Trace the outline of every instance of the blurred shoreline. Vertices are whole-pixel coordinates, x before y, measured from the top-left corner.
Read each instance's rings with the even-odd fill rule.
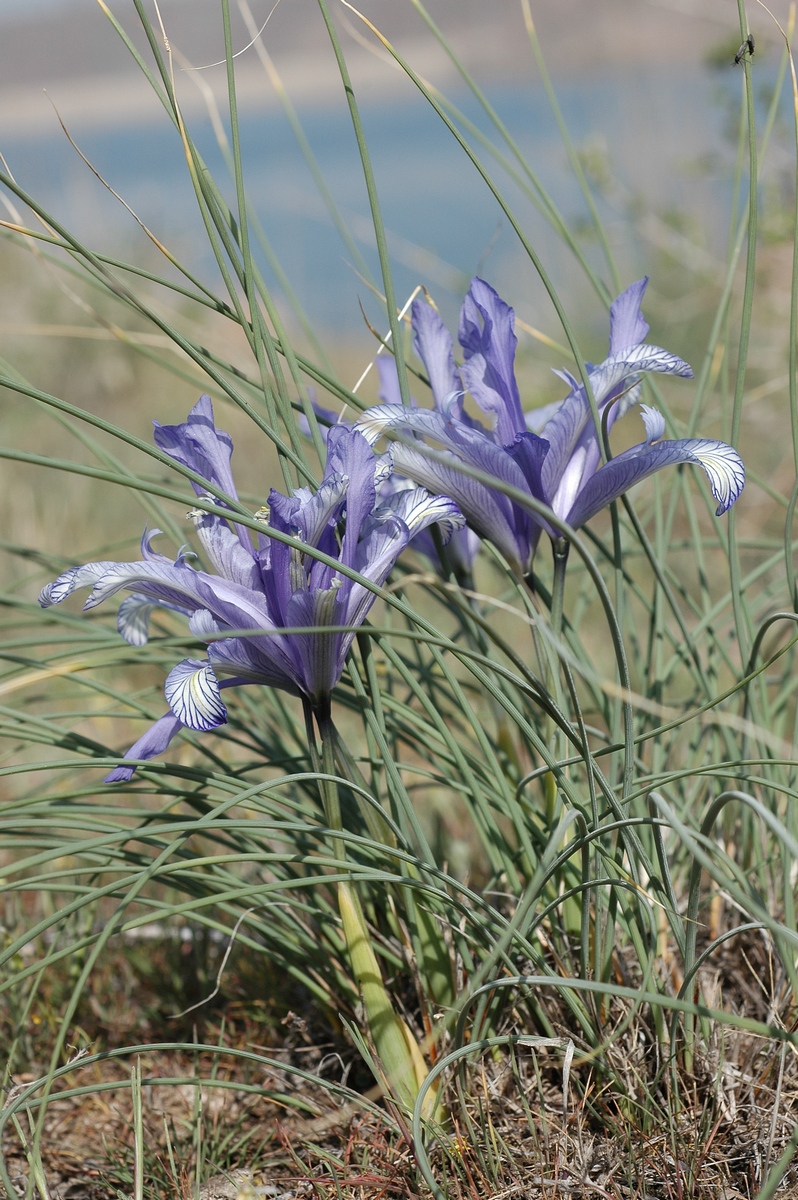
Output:
[[[0,136],[46,136],[58,131],[58,114],[70,130],[103,130],[157,121],[163,110],[115,30],[94,0],[76,0],[70,5],[34,15],[7,14],[0,29]],[[529,0],[532,14],[553,80],[605,78],[625,69],[667,64],[671,58],[677,74],[700,66],[719,45],[734,41],[738,27],[735,7],[723,0]],[[539,82],[519,0],[493,0],[489,7],[476,0],[429,0],[428,10],[466,67],[483,83]],[[316,107],[341,96],[340,81],[316,0],[281,0],[263,29],[262,40],[292,101],[300,107]],[[187,117],[206,110],[209,94],[223,110],[227,102],[225,66],[217,65],[224,52],[217,5],[211,0],[164,0],[161,7],[170,43],[182,58],[202,70],[185,71],[175,62],[177,92]],[[363,0],[360,9],[391,41],[421,76],[446,89],[459,79],[456,68],[411,5],[388,0]],[[409,94],[414,89],[367,28],[340,4],[332,3],[354,84],[360,94],[385,100]],[[253,45],[237,61],[237,97],[242,111],[269,110],[280,102]],[[111,0],[110,8],[149,62],[153,62],[130,0]],[[234,45],[245,48],[252,39],[235,5],[231,5],[235,16]],[[769,39],[764,14],[756,13],[757,38],[761,56]],[[271,8],[252,2],[253,19],[259,28]]]

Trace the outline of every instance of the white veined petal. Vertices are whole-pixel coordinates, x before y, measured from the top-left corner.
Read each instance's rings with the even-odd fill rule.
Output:
[[[401,422],[402,410],[396,411],[396,406],[380,405],[367,410],[362,414],[355,427],[366,439],[370,445],[374,445],[382,435],[385,429]],[[393,413],[389,410],[393,408]]]
[[[662,414],[656,409],[642,403],[640,406],[642,418],[645,426],[647,438],[646,440],[650,443],[657,441],[664,437],[665,431],[665,420]]]
[[[217,620],[209,610],[205,609],[198,609],[189,617],[189,629],[191,633],[199,637],[204,637],[221,631],[223,627],[221,623]]]
[[[644,373],[655,373],[680,376],[687,378],[692,377],[693,373],[689,365],[677,356],[661,348],[644,343],[624,350],[611,356],[590,371],[590,382],[597,404],[601,405],[619,384],[624,383],[628,386],[636,382],[636,377]]]
[[[108,569],[118,565],[110,561],[103,561],[88,564],[70,569],[63,573],[55,580],[43,588],[38,599],[39,604],[44,608],[60,603],[80,587],[93,585]]]
[[[199,731],[207,731],[227,722],[227,709],[222,701],[218,683],[210,665],[200,660],[187,659],[178,664],[168,675],[165,685],[165,696],[174,715],[187,727]]]
[[[119,633],[130,645],[138,647],[144,646],[148,641],[150,617],[157,603],[147,597],[134,593],[123,601],[119,608],[117,616],[117,628]]]
[[[416,501],[408,512],[402,514],[413,536],[433,523],[439,523],[444,544],[448,542],[455,531],[464,527],[465,519],[456,504],[444,495],[433,496],[420,491],[416,494]]]
[[[376,457],[376,462],[374,478],[374,484],[377,489],[388,480],[392,476],[394,468],[392,448],[389,446],[385,453]]]
[[[736,450],[722,442],[707,440],[697,440],[691,443],[691,450],[706,472],[714,498],[718,501],[717,516],[721,515],[729,509],[739,497],[745,485],[745,470],[742,460]]]
[[[426,489],[410,487],[395,493],[375,515],[387,509],[404,521],[413,537],[433,523],[439,522],[444,543],[448,542],[454,531],[465,526],[465,519],[456,504],[445,494],[430,494]]]

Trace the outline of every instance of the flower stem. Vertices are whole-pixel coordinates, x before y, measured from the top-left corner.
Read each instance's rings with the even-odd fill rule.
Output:
[[[335,757],[335,730],[332,722],[329,698],[314,706],[308,699],[303,699],[303,708],[308,742],[313,769],[326,776],[337,776]],[[342,830],[341,808],[337,781],[333,778],[319,779],[319,788],[326,821],[331,831],[337,832]],[[331,843],[334,856],[343,862],[346,858],[346,851],[342,839],[332,836]],[[318,750],[313,723],[314,714],[318,726],[321,742],[321,757]]]
[[[405,1112],[411,1111],[420,1086],[427,1074],[427,1068],[420,1050],[410,1030],[396,1013],[389,993],[384,983],[356,886],[350,878],[338,882],[337,894],[344,935],[355,981],[365,1009],[369,1032],[377,1060],[378,1074],[384,1072],[385,1081],[394,1098]],[[314,768],[325,776],[336,777],[341,759],[340,742],[332,718],[329,698],[313,705],[308,700],[304,704],[306,725]],[[334,854],[345,871],[346,849],[342,839],[334,836],[343,829],[338,784],[334,777],[319,780],[322,801],[328,826],[333,833],[331,840]],[[322,744],[320,762],[313,727],[314,715]],[[424,1114],[431,1117],[438,1100],[435,1092]]]
[[[556,639],[560,639],[562,628],[563,606],[566,572],[570,543],[564,538],[559,538],[553,541],[554,569],[550,615],[552,631]]]

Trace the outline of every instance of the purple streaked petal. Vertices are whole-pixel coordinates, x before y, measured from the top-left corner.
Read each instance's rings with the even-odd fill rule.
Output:
[[[394,473],[394,466],[392,448],[390,445],[384,454],[375,457],[375,463],[374,484],[377,491],[385,485]]]
[[[329,695],[339,680],[345,657],[354,635],[354,629],[343,649],[342,644],[345,635],[339,632],[324,632],[324,627],[346,624],[344,607],[339,592],[349,590],[339,578],[330,588],[295,592],[286,609],[286,620],[292,627],[314,629],[312,633],[292,635],[291,639],[299,660],[304,691],[316,702]]]
[[[529,559],[529,531],[525,513],[520,513],[506,496],[463,473],[462,469],[463,459],[449,452],[440,452],[434,460],[405,445],[396,444],[394,448],[396,469],[433,493],[441,493],[453,499],[474,530],[483,537],[493,542],[509,561],[523,568]],[[523,475],[517,467],[509,460],[521,478],[519,486],[524,487]],[[519,513],[527,528],[518,529]]]
[[[163,531],[157,528],[145,529],[140,540],[141,559],[170,562],[172,561],[158,551],[152,549],[152,542],[154,538],[162,534]],[[180,553],[178,561],[182,566],[183,548]]]
[[[598,463],[600,456],[591,410],[583,385],[579,384],[563,402],[541,432],[552,445],[542,472],[543,487],[556,511],[562,516],[566,513],[583,479],[589,478]],[[590,381],[599,410],[627,386],[632,387],[641,373],[650,372],[692,377],[692,369],[681,359],[658,347],[639,345],[612,356],[590,372]],[[608,430],[618,415],[622,415],[627,394],[610,414]]]
[[[712,493],[718,504],[716,515],[721,515],[733,504],[742,492],[745,482],[745,470],[739,454],[730,446],[722,442],[706,439],[686,439],[675,441],[663,441],[653,445],[645,442],[624,452],[599,469],[582,490],[567,517],[568,522],[576,529],[639,481],[666,466],[684,463],[695,463],[702,466],[708,478]]]
[[[639,375],[646,373],[654,373],[678,376],[684,378],[693,378],[692,368],[681,358],[659,347],[642,343],[612,355],[590,372],[590,382],[597,404],[600,408],[621,385],[625,388],[636,382]]]
[[[97,582],[84,607],[91,609],[118,591],[127,588],[157,601],[162,601],[193,611],[198,608],[207,608],[221,622],[231,628],[272,628],[273,624],[264,595],[223,578],[187,568],[152,561],[112,564]]]
[[[388,354],[380,354],[374,360],[376,364],[379,377],[379,385],[378,396],[382,404],[402,405],[402,399],[398,381],[398,377],[394,358]]]
[[[644,341],[649,331],[649,326],[640,312],[643,297],[649,280],[647,275],[628,287],[610,306],[610,330],[609,353],[613,355]]]
[[[479,278],[474,278],[461,310],[459,337],[465,356],[462,372],[463,380],[479,406],[485,412],[494,415],[496,438],[501,445],[508,445],[525,427],[514,371],[514,361],[517,342],[514,332],[514,312],[489,285]]]
[[[375,585],[382,586],[401,552],[406,548],[410,540],[407,524],[393,516],[389,516],[373,528],[362,546],[362,560],[359,569],[364,578]],[[343,619],[339,618],[339,623],[351,626],[351,632],[342,635],[338,650],[339,674],[343,667],[345,658],[358,627],[362,624],[376,599],[375,593],[361,583],[347,580],[341,591],[341,602],[345,609]]]
[[[117,615],[117,629],[121,636],[131,645],[139,647],[147,643],[149,635],[149,623],[152,612],[157,606],[156,602],[139,594],[133,594],[125,599],[120,606]]]
[[[175,666],[167,677],[164,690],[167,701],[174,716],[186,727],[199,731],[207,731],[227,722],[227,710],[221,698],[218,682],[209,662],[188,658]]]
[[[472,569],[474,560],[483,540],[473,530],[467,527],[455,530],[446,546],[446,558],[455,575],[462,578],[469,575]],[[425,529],[412,538],[410,548],[428,558],[437,571],[441,571],[443,565],[431,529]]]
[[[181,721],[170,711],[155,722],[130,748],[124,755],[124,759],[141,760],[148,760],[158,756],[167,748],[172,738],[182,727]],[[120,764],[103,779],[107,783],[126,782],[130,780],[136,770],[136,766],[125,766]]]
[[[414,348],[426,369],[436,409],[450,393],[462,390],[462,383],[454,361],[452,337],[442,321],[438,312],[428,301],[417,298],[412,304],[411,315],[414,338]]]
[[[305,488],[296,489],[292,497],[286,497],[273,490],[270,494],[269,507],[272,527],[299,539],[333,557],[339,553],[335,527],[343,511],[349,481],[344,473],[327,471],[316,494]],[[330,573],[330,569],[296,548],[273,538],[266,556],[260,555],[263,584],[270,608],[280,622],[293,589],[305,586],[311,573]],[[332,446],[339,430],[345,431],[343,426],[337,426],[328,439],[328,445]],[[376,463],[374,456],[370,455],[372,464]]]
[[[193,407],[185,423],[177,425],[162,425],[154,420],[154,438],[156,445],[182,465],[191,469],[231,497],[238,498],[230,465],[233,446],[229,433],[216,429],[211,398],[205,393]],[[202,494],[204,489],[194,481],[192,485],[197,494]]]
[[[226,627],[216,620],[212,613],[206,609],[198,609],[189,617],[189,630],[195,636],[203,638],[223,631]]]
[[[523,432],[518,434],[511,445],[507,446],[505,451],[521,470],[527,487],[532,496],[543,503],[548,503],[542,485],[542,469],[550,447],[547,440],[531,432]]]
[[[298,490],[295,495],[300,497],[301,502],[294,514],[293,534],[311,546],[318,547],[329,527],[337,522],[347,495],[348,479],[343,473],[332,472],[325,475],[316,493],[311,493],[305,489]],[[372,453],[371,458],[372,471],[375,460]],[[337,426],[336,430],[344,427]],[[328,446],[332,443],[328,440]]]
[[[588,422],[592,420],[591,410],[583,389],[581,386],[563,401],[554,415],[543,428],[542,435],[550,444],[550,449],[542,468],[542,483],[544,491],[552,505],[563,475],[570,462]]]
[[[208,656],[216,674],[231,674],[240,682],[244,681],[279,688],[295,694],[299,691],[296,678],[296,670],[287,655],[276,647],[274,656],[267,653],[270,647],[264,645],[266,639],[258,639],[258,646],[249,638],[226,638],[209,643]],[[220,687],[225,686],[227,681],[222,681]],[[282,642],[290,640],[283,637]]]
[[[741,458],[734,448],[723,442],[706,439],[686,439],[682,444],[686,447],[692,443],[691,450],[693,457],[703,468],[708,478],[712,495],[719,502],[715,515],[719,516],[726,512],[738,499],[745,486],[745,469]]]
[[[464,529],[455,531],[447,548],[448,559],[456,573],[463,574],[471,572],[475,558],[482,544],[482,540],[476,532],[466,526]]]
[[[260,574],[252,549],[242,545],[240,538],[232,531],[226,521],[218,516],[197,510],[190,514],[206,555],[214,570],[227,579],[252,589],[259,589]]]
[[[450,446],[470,465],[491,475],[498,480],[523,491],[527,487],[524,474],[520,466],[509,452],[509,447],[504,447],[496,444],[489,435],[478,429],[467,427],[453,421],[450,426]],[[523,436],[533,439],[536,435],[524,432]],[[516,441],[514,436],[510,445]]]
[[[264,630],[256,637],[237,638],[231,637],[211,641],[208,648],[208,656],[215,668],[223,669],[227,673],[239,674],[251,681],[258,682],[294,691],[295,665],[292,658],[290,640]],[[192,614],[189,623],[190,632],[200,638],[211,638],[229,628],[229,624],[219,622],[208,609],[199,609]],[[226,681],[219,686],[230,686]]]
[[[367,525],[364,535],[358,547],[358,554],[354,566],[357,571],[371,582],[379,586],[384,582],[400,554],[410,541],[410,531],[405,522],[397,518],[387,506],[377,511]],[[359,584],[347,578],[342,581],[348,597],[349,591],[356,588],[367,591]]]
[[[374,509],[376,501],[375,473],[376,461],[370,445],[362,433],[355,428],[339,426],[329,432],[328,453],[325,475],[340,475],[347,480],[346,526],[341,548],[341,562],[349,566],[353,565],[356,555],[356,546],[365,520]]]

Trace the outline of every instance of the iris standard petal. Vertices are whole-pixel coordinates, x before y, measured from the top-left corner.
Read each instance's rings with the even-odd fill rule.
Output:
[[[217,679],[209,662],[187,658],[175,666],[167,677],[164,690],[167,701],[173,714],[184,726],[199,731],[207,731],[225,723],[227,719],[227,710],[222,700]]]
[[[708,478],[713,496],[718,502],[716,515],[721,515],[733,504],[742,492],[745,482],[745,470],[739,454],[730,446],[722,442],[705,439],[686,439],[675,441],[663,441],[653,445],[647,442],[624,452],[599,469],[582,490],[566,519],[576,529],[635,484],[663,467],[683,463],[695,463],[702,466]]]
[[[204,551],[211,565],[218,574],[245,587],[254,588],[259,587],[260,574],[252,549],[245,547],[224,519],[212,514],[195,509],[190,514]]]
[[[230,466],[233,444],[229,434],[216,428],[211,398],[205,393],[193,407],[185,423],[177,425],[163,425],[154,420],[154,438],[156,445],[176,461],[193,470],[233,498],[238,498]],[[196,483],[191,484],[200,495],[204,489]]]
[[[455,364],[452,339],[438,312],[428,301],[417,298],[410,309],[414,336],[414,349],[426,369],[436,408],[451,392],[461,390],[462,384]]]
[[[374,509],[376,501],[375,473],[376,461],[369,442],[357,428],[338,426],[329,434],[327,464],[325,468],[325,479],[330,475],[346,477],[347,483],[346,524],[341,547],[341,562],[352,567],[356,557],[356,547],[364,522]]]
[[[460,317],[459,339],[465,355],[462,374],[467,387],[482,410],[495,416],[496,440],[502,445],[508,445],[525,427],[514,371],[514,361],[517,342],[514,332],[514,312],[484,280],[475,277],[465,298]]]
[[[379,385],[378,396],[382,404],[402,405],[402,400],[394,358],[387,354],[380,354],[373,360],[376,364],[379,377]]]
[[[328,589],[296,592],[288,603],[285,620],[294,628],[307,627],[315,632],[290,635],[301,666],[302,690],[315,702],[329,695],[340,677],[344,658],[354,635],[354,629],[343,646],[344,634],[340,632],[325,632],[324,627],[346,624],[344,606],[339,595],[344,587],[343,581],[337,578]]]
[[[526,428],[533,433],[540,434],[547,424],[555,415],[565,401],[561,399],[525,412],[525,420]]]
[[[299,489],[300,502],[296,507],[292,515],[292,527],[287,525],[286,530],[310,545],[317,547],[327,528],[338,520],[347,494],[349,480],[347,475],[336,471],[325,475],[317,491],[313,494],[306,489]],[[277,493],[271,492],[271,499],[276,501]],[[337,425],[335,430],[345,428]]]
[[[644,341],[650,328],[640,312],[642,300],[649,280],[647,276],[632,284],[610,305],[610,327],[609,354],[613,355],[629,347],[637,345]]]

